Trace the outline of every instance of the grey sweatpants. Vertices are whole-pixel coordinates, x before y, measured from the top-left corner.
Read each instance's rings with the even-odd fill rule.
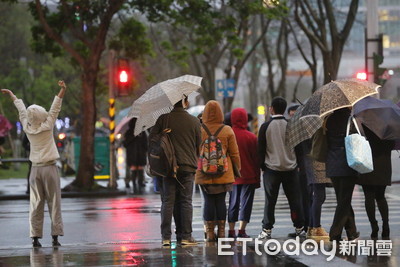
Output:
[[[44,207],[45,201],[47,202],[51,220],[51,235],[63,236],[63,225],[61,213],[61,198],[60,179],[56,165],[49,165],[47,166],[32,166],[30,177],[30,237],[37,237],[41,238],[43,235]]]

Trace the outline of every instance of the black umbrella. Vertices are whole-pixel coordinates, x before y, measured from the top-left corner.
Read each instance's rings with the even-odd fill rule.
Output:
[[[378,99],[371,97],[366,97],[355,104],[353,110],[354,115],[358,121],[366,126],[377,135],[380,139],[385,140],[393,140],[400,139],[400,108],[390,100],[384,100]]]

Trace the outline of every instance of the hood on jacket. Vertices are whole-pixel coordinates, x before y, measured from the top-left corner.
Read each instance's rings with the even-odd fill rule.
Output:
[[[48,116],[48,112],[42,107],[38,105],[33,104],[27,108],[27,120],[30,125],[35,128],[40,126],[42,124],[41,123],[45,122]]]
[[[247,129],[248,125],[248,116],[247,111],[243,108],[237,108],[233,110],[231,114],[231,118],[232,126],[235,127],[242,129]]]
[[[205,123],[216,123],[220,124],[223,123],[224,119],[224,117],[221,106],[220,105],[218,102],[214,100],[209,100],[211,101],[208,101],[204,109],[202,119],[204,124]]]

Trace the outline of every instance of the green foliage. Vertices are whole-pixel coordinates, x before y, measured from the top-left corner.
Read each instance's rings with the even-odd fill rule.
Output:
[[[62,49],[60,45],[55,42],[55,41],[45,34],[43,27],[39,24],[35,25],[31,26],[32,37],[33,37],[31,45],[34,51],[42,54],[47,53],[51,53],[55,57],[62,55]],[[52,24],[57,25],[61,25],[61,32],[64,27],[65,23],[62,23],[61,17],[56,13],[49,14],[49,10],[47,6],[44,8],[44,12],[48,17]],[[29,3],[29,9],[34,19],[37,20],[39,19],[36,11],[36,7],[34,1]]]
[[[200,0],[184,0],[170,1],[144,0],[142,1],[133,1],[151,22],[167,22],[175,29],[174,34],[179,35],[179,41],[175,40],[174,45],[168,44],[164,39],[161,47],[167,51],[169,57],[182,66],[187,61],[189,56],[194,54],[201,55],[206,52],[225,45],[228,45],[231,54],[235,57],[242,58],[245,52],[241,47],[243,40],[239,37],[239,32],[244,20],[254,19],[259,14],[271,19],[287,16],[288,12],[288,8],[285,1],[281,1],[272,8],[264,6],[262,1],[230,1],[224,2]]]
[[[109,43],[109,47],[119,52],[123,52],[126,57],[133,59],[144,59],[144,55],[154,55],[152,48],[152,44],[146,36],[146,29],[144,25],[140,22],[133,18],[130,18],[122,24],[117,35],[112,38]]]
[[[20,168],[16,169],[15,169],[11,163],[5,163],[2,165],[0,165],[0,179],[20,178],[22,178],[27,179],[28,169],[28,164],[26,163],[20,163]]]
[[[152,22],[166,22],[170,21],[170,16],[173,11],[172,7],[173,7],[174,0],[130,0],[132,1],[128,1],[128,5],[129,5],[131,9],[135,9],[142,13],[146,14],[147,19]]]

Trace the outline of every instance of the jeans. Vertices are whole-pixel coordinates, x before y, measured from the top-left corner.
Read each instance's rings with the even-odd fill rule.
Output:
[[[263,179],[265,194],[265,198],[264,217],[262,223],[264,229],[272,229],[275,222],[275,208],[277,200],[279,193],[280,185],[282,184],[284,192],[288,200],[291,212],[291,217],[293,224],[296,228],[300,228],[304,226],[304,217],[301,199],[301,194],[299,181],[296,170],[290,171],[275,171],[270,169],[266,169],[263,174]]]
[[[192,224],[193,210],[192,201],[194,177],[194,173],[182,172],[178,172],[177,177],[178,181],[174,178],[170,177],[162,178],[162,184],[160,189],[162,202],[161,209],[161,233],[163,240],[171,240],[171,226],[174,209],[179,209],[179,213],[175,212],[175,224],[179,227],[180,237],[183,239],[190,239],[192,232]]]
[[[230,196],[229,201],[228,218],[228,222],[237,222],[239,218],[240,221],[250,222],[250,220],[253,204],[255,190],[256,184],[238,184],[233,186],[233,191],[229,192]]]
[[[344,176],[342,177],[331,177],[332,183],[336,193],[337,204],[331,228],[329,234],[331,240],[336,240],[340,239],[342,234],[343,228],[345,228],[348,236],[355,236],[357,229],[355,223],[355,218],[353,209],[351,204],[353,191],[357,177],[355,176]]]
[[[322,206],[326,198],[326,194],[325,187],[326,189],[326,184],[322,183],[323,184],[312,184],[310,185],[311,191],[310,195],[311,203],[310,208],[311,206],[310,213],[310,222],[309,226],[315,228],[320,227],[321,225],[321,214]]]
[[[203,191],[204,201],[203,217],[204,221],[226,220],[226,215],[227,211],[225,199],[226,195],[226,192],[221,193],[217,194],[207,194],[207,193]]]

